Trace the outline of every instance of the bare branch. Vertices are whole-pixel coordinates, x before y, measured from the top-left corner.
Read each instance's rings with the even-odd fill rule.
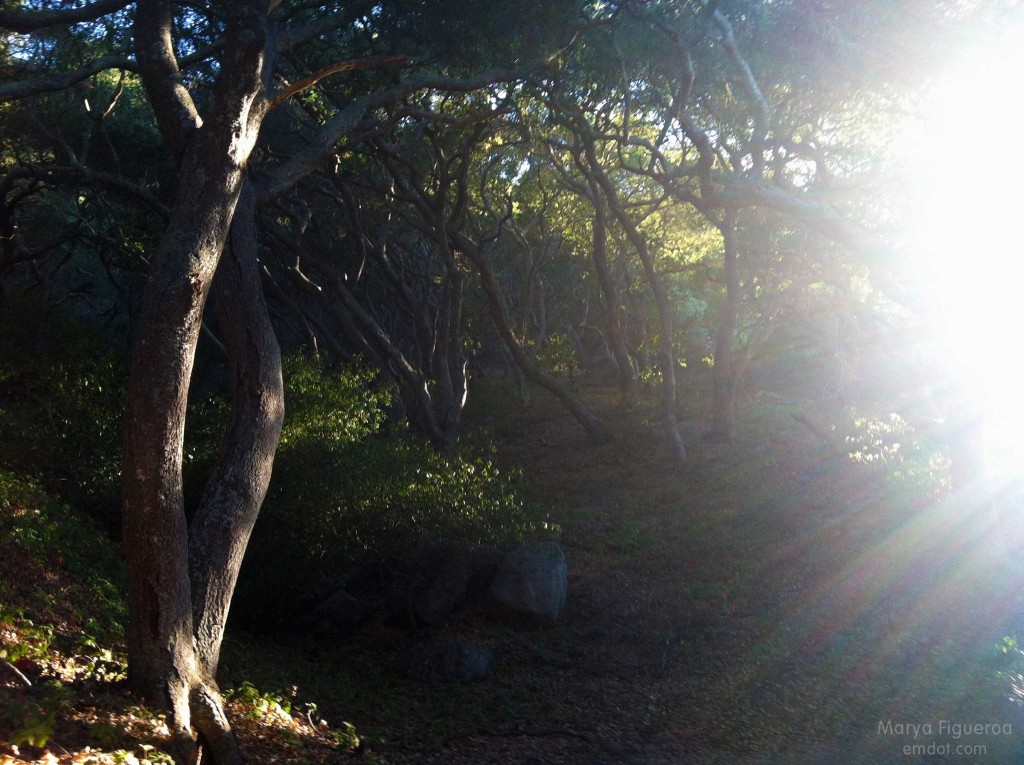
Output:
[[[340,62],[327,67],[288,86],[273,97],[270,105],[271,109],[277,108],[294,95],[316,84],[323,79],[333,74],[378,66],[393,66],[408,63],[413,60],[411,56],[397,55],[393,56],[373,56]]]
[[[0,102],[12,101],[29,96],[66,89],[104,70],[115,69],[134,71],[137,67],[129,58],[117,55],[107,55],[69,72],[10,82],[0,84]]]
[[[95,116],[95,120],[98,124],[111,114],[121,96],[124,92],[125,71],[122,68],[118,81],[115,92],[110,99],[109,103],[100,113]]]
[[[370,11],[375,4],[377,0],[359,0],[359,2],[346,3],[341,16],[328,14],[311,23],[300,27],[285,29],[277,39],[276,46],[279,51],[283,51],[292,49],[303,43],[319,38],[323,35],[338,29]],[[288,7],[289,13],[293,13],[301,8]],[[284,19],[276,19],[280,23]]]
[[[886,246],[875,234],[851,221],[830,205],[807,195],[791,192],[764,181],[741,180],[728,183],[707,200],[710,205],[735,209],[757,206],[776,210],[802,222],[806,227],[848,247],[871,260],[885,252]]]
[[[748,62],[739,50],[731,23],[720,11],[714,10],[712,16],[722,35],[722,43],[729,57],[739,71],[744,89],[747,95],[755,104],[755,125],[751,138],[751,150],[755,173],[760,175],[764,168],[764,155],[771,119],[771,108]]]
[[[90,21],[120,10],[131,4],[134,0],[99,0],[77,8],[71,8],[36,10],[0,10],[0,28],[20,33],[28,33],[49,27],[68,25]]]
[[[318,160],[335,152],[338,141],[360,124],[368,112],[397,102],[417,91],[430,89],[453,92],[469,92],[497,83],[521,80],[530,74],[548,67],[550,62],[546,59],[535,61],[521,68],[487,70],[476,75],[459,78],[425,75],[413,76],[396,86],[357,98],[340,110],[316,133],[309,148],[293,157],[278,168],[267,184],[267,196],[277,195],[291,187],[309,172]]]
[[[20,682],[27,688],[31,688],[32,684],[29,680],[16,666],[4,659],[0,658],[0,666],[2,666],[15,675]]]
[[[116,175],[91,169],[78,164],[73,165],[49,167],[39,171],[38,177],[45,178],[52,182],[63,181],[83,182],[93,186],[115,192],[123,196],[127,196],[142,202],[165,220],[169,220],[171,214],[169,208],[147,189],[130,182]]]

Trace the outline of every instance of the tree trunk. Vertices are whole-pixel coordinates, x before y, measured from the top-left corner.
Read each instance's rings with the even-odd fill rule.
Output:
[[[357,296],[346,274],[330,260],[311,251],[303,251],[303,259],[319,273],[322,282],[318,284],[281,258],[286,274],[293,284],[321,304],[324,310],[340,327],[348,340],[366,354],[388,379],[394,382],[410,425],[440,452],[448,451],[457,433],[467,394],[466,362],[463,347],[462,320],[463,276],[450,268],[432,320],[423,303],[401,281],[401,273],[389,263],[386,253],[377,253],[385,278],[392,280],[392,303],[408,311],[414,325],[409,338],[413,344],[412,352],[406,352],[396,337]],[[274,240],[281,250],[299,250],[301,244],[277,235]]]
[[[593,220],[593,233],[592,260],[604,303],[605,326],[607,331],[607,341],[617,368],[617,377],[623,401],[634,405],[639,399],[639,388],[631,359],[626,345],[622,317],[622,311],[617,290],[608,267],[607,256],[607,236],[605,211],[599,207],[601,199],[594,190],[595,216]]]
[[[600,444],[609,442],[615,438],[609,429],[572,393],[554,378],[540,370],[529,357],[514,331],[509,311],[503,295],[486,258],[470,242],[462,242],[464,251],[477,267],[488,301],[489,310],[496,327],[516,365],[528,379],[556,396],[583,427],[594,442]]]
[[[726,291],[726,298],[716,332],[715,341],[713,376],[712,419],[711,436],[731,441],[735,436],[735,421],[736,397],[741,369],[734,348],[740,301],[740,286],[736,238],[735,213],[727,213],[719,227],[723,237],[723,273]]]
[[[243,180],[244,167],[267,107],[261,83],[268,0],[237,0],[228,6],[223,58],[206,122],[202,124],[186,90],[181,86],[171,40],[172,12],[165,0],[139,0],[136,11],[136,47],[140,70],[165,139],[179,160],[178,197],[166,230],[153,258],[137,317],[127,400],[124,478],[124,544],[129,583],[129,686],[153,705],[168,711],[177,762],[193,761],[195,728],[216,765],[241,761],[208,666],[217,664],[202,656],[195,637],[189,566],[189,540],[182,489],[182,451],[188,391],[206,299],[225,244]]]
[[[195,635],[200,664],[211,677],[215,675],[230,602],[247,543],[267,489],[283,421],[284,403],[280,350],[264,302],[256,250],[255,194],[248,183],[242,192],[233,222],[228,246],[217,271],[214,284],[214,298],[231,364],[234,407],[232,421],[223,441],[217,465],[209,479],[198,510],[189,526],[189,555]]]
[[[444,347],[437,349],[442,353],[446,370],[447,392],[442,404],[444,408],[440,420],[447,443],[451,443],[459,428],[468,393],[467,360],[465,354],[462,325],[464,286],[464,277],[459,273],[457,268],[451,268],[449,276],[449,298],[445,303],[446,333]]]
[[[132,689],[152,704],[168,711],[175,740],[175,757],[184,762],[192,746],[192,725],[211,723],[200,733],[217,742],[225,738],[217,726],[223,714],[192,714],[192,693],[213,683],[201,670],[195,645],[188,561],[188,538],[182,488],[182,450],[188,390],[206,297],[228,231],[241,177],[241,168],[220,166],[218,174],[204,167],[205,152],[197,150],[182,169],[184,193],[153,260],[138,314],[138,325],[130,371],[126,421],[124,483],[124,545],[129,581],[129,682]],[[201,693],[204,699],[216,698],[216,690]]]
[[[591,176],[602,190],[610,208],[639,257],[649,286],[653,294],[658,315],[659,337],[658,346],[661,371],[661,418],[666,438],[679,465],[683,466],[689,461],[676,414],[676,386],[675,370],[676,364],[672,342],[673,338],[673,326],[671,306],[667,291],[645,237],[630,218],[619,197],[617,189],[600,166],[592,141],[584,145]]]

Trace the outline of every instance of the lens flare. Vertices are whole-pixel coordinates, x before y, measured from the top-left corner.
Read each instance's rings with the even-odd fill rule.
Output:
[[[992,476],[1004,481],[1024,477],[1024,367],[1020,358],[1024,302],[1024,149],[1018,140],[1024,121],[1024,100],[1020,96],[1024,67],[1024,26],[1014,26],[968,51],[935,80],[920,113],[906,130],[899,149],[911,164],[910,204],[912,253],[915,279],[923,295],[933,354],[940,356],[984,418],[986,460]]]

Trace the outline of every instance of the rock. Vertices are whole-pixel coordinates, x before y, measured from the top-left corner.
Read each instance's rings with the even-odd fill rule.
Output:
[[[492,672],[494,661],[493,654],[486,648],[456,639],[435,637],[412,646],[400,655],[398,661],[398,670],[404,676],[414,680],[429,682],[449,682],[453,681],[470,682],[487,677]]]
[[[493,580],[502,553],[495,548],[487,547],[468,549],[442,543],[424,555],[417,568],[410,598],[410,606],[417,623],[430,626],[440,624],[456,611],[481,598]]]
[[[303,620],[305,626],[310,633],[324,637],[338,637],[350,634],[368,619],[371,612],[362,602],[343,589],[339,589],[315,607]]]
[[[469,548],[457,544],[441,542],[428,545],[416,557],[392,565],[390,580],[378,600],[385,624],[399,628],[434,626],[443,623],[454,613],[469,605],[482,599],[495,573],[501,554],[495,547]]]
[[[567,563],[561,547],[553,542],[520,545],[506,554],[499,564],[488,593],[488,602],[493,613],[505,619],[533,626],[553,626],[564,608],[567,586]]]

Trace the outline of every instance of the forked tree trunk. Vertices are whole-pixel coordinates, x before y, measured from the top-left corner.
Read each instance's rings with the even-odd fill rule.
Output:
[[[154,259],[141,303],[130,375],[126,423],[124,489],[124,540],[129,582],[129,681],[132,689],[156,707],[168,710],[175,739],[175,757],[182,761],[190,756],[193,724],[208,739],[226,743],[225,721],[216,701],[216,689],[198,657],[194,634],[188,555],[189,544],[182,490],[182,449],[188,390],[205,301],[230,222],[242,173],[239,169],[205,176],[210,182],[189,187],[193,193],[183,195]],[[196,178],[201,153],[182,168],[185,178]],[[193,693],[211,713],[193,715]],[[237,757],[225,750],[222,756],[232,763]]]
[[[172,11],[167,0],[138,0],[136,12],[136,44],[140,69],[161,130],[178,160],[178,196],[169,224],[154,256],[138,313],[130,373],[126,420],[124,480],[124,542],[129,584],[129,685],[155,707],[166,710],[174,739],[173,754],[179,763],[193,760],[197,731],[215,765],[241,761],[210,670],[216,663],[212,638],[201,648],[196,637],[189,560],[190,543],[182,490],[182,451],[188,391],[205,303],[224,248],[243,181],[244,168],[268,102],[260,94],[268,0],[237,0],[228,4],[224,55],[206,121],[202,123],[180,79],[171,43]],[[204,514],[208,574],[202,578],[213,587],[229,589],[234,580],[213,569],[223,564],[223,551],[215,551],[212,517],[229,514],[210,498]],[[249,436],[265,445],[271,438],[232,430],[238,441],[226,444],[220,463],[242,480]],[[216,615],[208,603],[196,609],[200,627]],[[249,353],[250,335],[240,344],[232,337],[232,353]],[[262,301],[262,294],[247,294],[249,300]],[[236,317],[243,324],[249,320],[244,312]],[[235,412],[250,406],[242,400]],[[234,358],[236,371],[244,363]]]

